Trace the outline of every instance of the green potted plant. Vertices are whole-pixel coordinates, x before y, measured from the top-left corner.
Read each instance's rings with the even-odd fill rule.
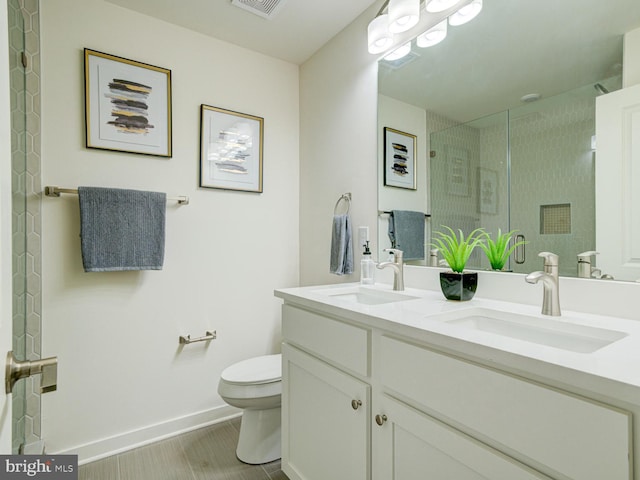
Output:
[[[499,228],[498,232],[494,241],[489,233],[485,232],[482,233],[485,238],[485,242],[479,244],[486,256],[493,270],[503,270],[504,267],[509,257],[518,246],[528,243],[524,240],[515,242],[509,248],[509,245],[514,235],[517,230],[512,230],[503,234]]]
[[[474,230],[466,237],[459,228],[457,235],[452,228],[446,226],[441,227],[447,231],[436,231],[431,246],[437,247],[452,270],[451,272],[440,272],[440,283],[442,291],[447,299],[462,301],[470,300],[474,296],[477,286],[477,272],[464,272],[465,266],[470,256],[476,247],[482,244],[484,237],[484,230],[480,228]]]

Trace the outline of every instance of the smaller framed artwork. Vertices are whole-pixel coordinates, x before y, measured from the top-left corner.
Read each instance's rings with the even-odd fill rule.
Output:
[[[263,193],[263,140],[264,118],[202,104],[201,109],[201,136],[200,187]]]
[[[88,49],[84,50],[86,147],[107,150],[167,157],[172,157],[171,90],[171,70]]]
[[[458,196],[470,196],[469,170],[469,160],[467,150],[462,148],[447,146],[447,193]]]
[[[479,213],[496,214],[498,213],[498,175],[496,171],[480,167],[478,169],[478,191],[479,198],[478,205]]]
[[[417,136],[399,131],[389,127],[384,127],[384,185],[394,187],[416,190],[416,164]]]

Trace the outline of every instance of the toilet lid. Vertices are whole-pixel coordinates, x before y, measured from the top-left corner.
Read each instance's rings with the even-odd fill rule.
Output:
[[[236,384],[258,384],[276,382],[281,380],[281,353],[274,355],[269,355],[252,358],[239,362],[228,367],[222,372],[221,377],[225,382]]]

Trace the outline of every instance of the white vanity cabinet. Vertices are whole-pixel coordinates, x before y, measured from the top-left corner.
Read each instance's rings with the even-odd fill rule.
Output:
[[[282,347],[283,361],[282,390],[282,469],[291,480],[366,480],[370,479],[370,446],[371,386],[356,376],[366,379],[369,371],[369,358],[368,351],[370,334],[368,330],[285,305],[283,309],[283,331],[284,343]]]
[[[283,440],[282,469],[293,480],[413,480],[418,478],[441,480],[531,480],[535,479],[580,480],[628,480],[633,478],[631,455],[632,422],[630,413],[589,399],[442,352],[425,342],[411,338],[410,332],[388,331],[351,318],[323,314],[322,311],[285,304],[283,308]]]

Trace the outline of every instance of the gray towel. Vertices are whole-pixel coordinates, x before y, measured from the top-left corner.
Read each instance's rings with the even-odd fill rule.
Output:
[[[86,187],[78,187],[81,223],[81,246],[83,263],[85,272],[140,270],[162,270],[164,257],[166,194],[162,193],[110,188]]]
[[[390,215],[388,227],[388,234],[393,248],[396,248],[403,251],[403,256],[404,260],[416,260],[425,258],[425,237],[424,233],[425,227],[425,216],[423,212],[397,210],[393,210]]]
[[[330,273],[338,275],[353,274],[353,257],[352,236],[350,218],[346,213],[341,215],[334,215],[333,222],[330,261]]]

